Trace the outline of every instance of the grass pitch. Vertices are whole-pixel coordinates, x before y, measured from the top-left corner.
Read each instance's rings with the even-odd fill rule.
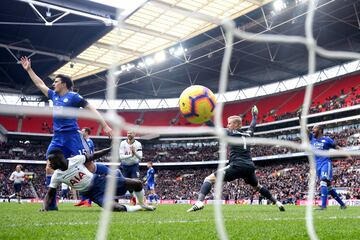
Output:
[[[39,212],[40,204],[0,203],[0,239],[67,239],[94,239],[96,234],[97,226],[100,215],[101,208],[94,206],[90,208],[80,208],[74,207],[70,204],[59,204],[59,212]],[[109,239],[182,239],[218,239],[215,227],[213,206],[209,205],[202,211],[186,213],[190,205],[160,205],[155,212],[113,213],[109,235]],[[286,206],[286,212],[279,212],[275,206],[256,206],[224,205],[223,210],[227,230],[230,239],[308,239],[305,226],[305,207],[293,206]],[[337,207],[330,207],[325,211],[314,211],[315,228],[320,239],[360,239],[360,207],[350,207],[345,210],[341,210]]]

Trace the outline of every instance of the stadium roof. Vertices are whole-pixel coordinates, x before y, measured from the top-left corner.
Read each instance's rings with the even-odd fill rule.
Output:
[[[273,3],[265,4],[269,1],[252,0],[244,1],[205,1],[171,0],[135,1],[129,10],[124,5],[121,12],[126,20],[119,37],[113,29],[116,13],[115,8],[93,2],[56,0],[50,1],[29,1],[22,1],[4,0],[0,12],[0,85],[2,92],[20,92],[26,94],[40,94],[26,74],[17,63],[19,56],[32,54],[33,69],[43,78],[56,73],[66,73],[72,75],[81,94],[89,98],[104,98],[106,73],[105,68],[115,59],[119,59],[118,76],[118,98],[162,98],[178,96],[182,90],[191,84],[199,84],[207,86],[216,92],[224,46],[223,29],[206,22],[183,14],[182,10],[187,9],[212,16],[235,18],[237,26],[247,31],[294,35],[304,35],[304,24],[307,8],[304,0],[284,1],[287,8],[275,10]],[[233,50],[228,91],[242,89],[292,78],[307,73],[307,50],[305,46],[297,45],[254,43],[238,40]],[[356,1],[318,1],[314,24],[314,34],[319,45],[328,49],[356,51],[360,50],[360,39],[358,11],[360,6]],[[317,70],[339,65],[341,61],[317,57]],[[111,48],[116,42],[118,54]],[[52,81],[47,79],[48,85]]]

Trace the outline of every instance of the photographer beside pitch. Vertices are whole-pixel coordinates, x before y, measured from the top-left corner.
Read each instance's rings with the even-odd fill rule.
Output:
[[[75,190],[80,191],[83,195],[87,197],[97,204],[102,207],[104,203],[105,188],[107,183],[107,176],[104,175],[94,174],[86,168],[85,164],[109,153],[112,148],[108,148],[96,152],[92,155],[79,155],[66,159],[60,149],[54,149],[50,151],[48,156],[51,168],[55,170],[50,182],[48,191],[45,197],[43,207],[40,211],[58,210],[50,207],[51,204],[56,196],[56,189],[61,183],[65,183]],[[132,212],[141,210],[154,211],[155,207],[144,205],[144,198],[143,187],[140,180],[131,179],[125,178],[120,175],[116,176],[116,195],[123,195],[127,191],[133,191],[137,198],[139,205],[132,206],[120,204],[115,202],[113,204],[113,211],[121,211]]]
[[[240,178],[253,187],[257,191],[273,203],[277,205],[280,211],[285,211],[284,206],[274,198],[268,189],[259,184],[258,180],[255,173],[255,166],[250,155],[250,149],[245,142],[246,137],[252,137],[254,134],[258,112],[257,106],[252,107],[252,121],[248,130],[246,131],[241,130],[242,125],[242,121],[241,117],[236,115],[228,117],[227,131],[227,135],[233,137],[239,137],[244,139],[244,145],[230,145],[230,150],[229,165],[219,171],[224,171],[224,182],[229,182]],[[213,184],[215,184],[217,172],[215,172],[206,177],[201,187],[197,202],[186,212],[197,211],[203,209],[205,197],[211,190]],[[213,124],[210,120],[206,125],[213,126]]]

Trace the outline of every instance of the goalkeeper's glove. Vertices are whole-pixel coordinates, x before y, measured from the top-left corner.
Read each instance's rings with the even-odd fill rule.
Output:
[[[258,114],[258,109],[256,105],[255,104],[252,108],[252,116],[257,116]]]

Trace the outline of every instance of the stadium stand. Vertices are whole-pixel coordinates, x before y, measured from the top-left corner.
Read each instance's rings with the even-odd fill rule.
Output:
[[[303,101],[304,93],[304,88],[265,96],[234,103],[227,103],[224,108],[224,113],[223,122],[225,123],[228,116],[241,114],[244,120],[244,124],[248,125],[251,119],[250,114],[247,114],[253,105],[257,105],[261,107],[259,118],[259,123],[264,123],[296,117]],[[317,84],[314,88],[313,98],[310,113],[317,113],[356,105],[360,103],[360,79],[359,75],[351,75],[336,79],[329,80]],[[124,117],[127,122],[147,126],[167,126],[171,125],[182,126],[197,126],[187,122],[183,117],[179,115],[177,110],[169,109],[162,109],[164,110],[130,112],[122,111],[117,114]],[[22,119],[22,125],[20,124],[20,132],[45,133],[51,132],[52,122],[52,117],[39,117],[27,116],[20,118],[14,117],[0,116],[0,123],[9,131],[17,131],[20,119]],[[94,132],[100,128],[97,122],[84,119],[79,119],[79,126],[89,126]]]

